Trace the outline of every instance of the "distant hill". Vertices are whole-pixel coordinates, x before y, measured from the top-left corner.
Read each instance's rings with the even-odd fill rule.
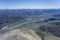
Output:
[[[16,21],[23,20],[27,18],[27,20],[32,20],[33,18],[33,22],[35,20],[40,20],[40,19],[45,21],[43,22],[46,22],[54,20],[60,20],[59,16],[60,12],[60,9],[0,9],[0,29],[5,26],[16,22]],[[44,20],[44,19],[48,19],[49,20]],[[58,19],[57,17],[58,15]]]

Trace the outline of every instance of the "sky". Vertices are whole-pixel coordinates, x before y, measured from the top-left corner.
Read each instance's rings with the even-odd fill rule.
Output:
[[[0,0],[0,9],[47,9],[56,8],[60,8],[60,0]]]

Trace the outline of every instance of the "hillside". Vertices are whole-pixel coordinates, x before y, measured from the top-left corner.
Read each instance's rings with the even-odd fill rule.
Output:
[[[56,36],[59,37],[60,37],[60,22],[58,21],[59,22],[54,21],[56,22],[51,22],[45,25],[40,26],[39,28],[40,30],[45,31],[51,33]]]
[[[0,40],[41,40],[40,36],[37,35],[34,31],[34,30],[27,28],[18,28],[20,29],[15,29],[7,32],[5,33],[0,34]]]
[[[45,40],[60,40],[60,37],[57,37],[53,35],[50,33],[48,33],[47,35],[46,33]]]

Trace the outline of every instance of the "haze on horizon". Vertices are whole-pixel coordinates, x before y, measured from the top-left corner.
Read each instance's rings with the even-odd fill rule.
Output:
[[[42,9],[46,8],[47,9],[56,8],[60,8],[60,0],[0,0],[0,9],[25,9],[23,8],[28,9]]]

